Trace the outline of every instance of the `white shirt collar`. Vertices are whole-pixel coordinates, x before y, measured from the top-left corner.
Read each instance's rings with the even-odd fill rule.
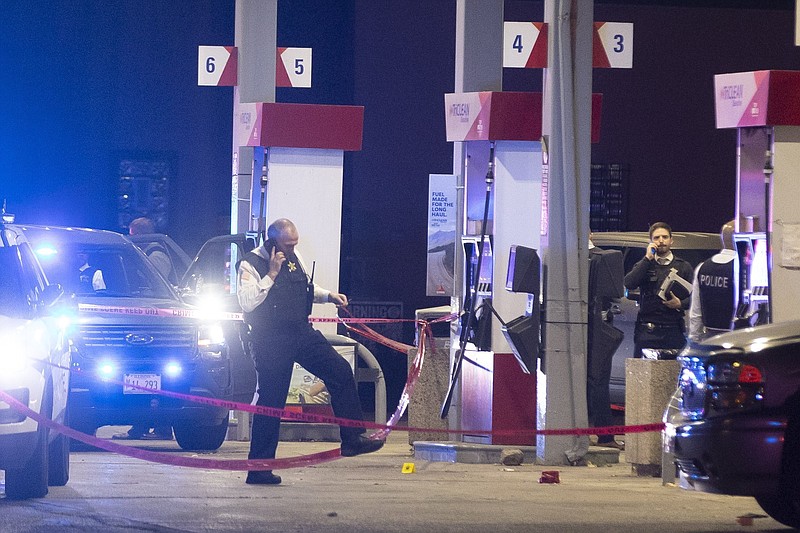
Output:
[[[665,256],[656,256],[656,261],[661,265],[665,265],[670,263],[673,261],[674,257],[671,251]]]

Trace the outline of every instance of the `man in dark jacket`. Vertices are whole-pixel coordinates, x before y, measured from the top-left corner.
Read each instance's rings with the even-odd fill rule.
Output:
[[[649,229],[650,242],[647,247],[645,255],[624,278],[624,284],[627,290],[640,289],[640,307],[634,334],[634,357],[641,358],[643,349],[682,349],[686,341],[684,315],[690,304],[690,290],[685,290],[685,285],[691,286],[693,279],[693,269],[689,263],[673,255],[671,248],[673,242],[671,226],[663,222],[656,222]],[[668,285],[667,277],[673,278],[678,276],[686,282]]]
[[[238,270],[239,281],[237,295],[249,326],[252,351],[257,373],[257,405],[280,409],[284,408],[295,361],[324,381],[330,393],[333,410],[337,417],[359,421],[363,417],[351,366],[308,321],[312,303],[330,302],[338,306],[347,306],[347,296],[311,285],[300,255],[295,249],[300,237],[295,226],[289,219],[278,219],[267,228],[267,241],[243,257]],[[249,459],[271,459],[275,457],[279,435],[280,418],[261,415],[254,415]],[[383,441],[366,438],[364,428],[341,425],[341,456],[352,456],[375,451],[383,447]],[[249,471],[246,483],[272,485],[281,483],[281,478],[270,471]]]

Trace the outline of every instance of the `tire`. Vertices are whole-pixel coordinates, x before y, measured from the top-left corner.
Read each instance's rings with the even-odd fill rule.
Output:
[[[6,469],[5,482],[6,498],[17,500],[33,498],[40,498],[46,496],[48,492],[48,429],[40,424],[37,431],[36,445],[32,454],[24,466],[18,469]]]
[[[68,438],[69,443],[69,447],[71,451],[85,452],[90,451],[98,451],[98,448],[84,443],[80,441]],[[97,428],[93,425],[89,425],[77,423],[70,421],[70,427],[82,433],[92,436],[94,436]]]
[[[773,518],[777,521],[794,528],[800,528],[800,458],[797,454],[800,454],[800,399],[795,398],[787,404],[788,422],[784,440],[784,445],[779,490],[777,494],[759,495],[755,497],[760,506]]]
[[[51,486],[63,486],[67,484],[69,479],[70,457],[70,445],[71,439],[60,433],[55,436],[49,446],[48,463],[48,484]],[[68,425],[68,409],[63,422]]]
[[[229,424],[228,417],[224,417],[218,424],[206,426],[189,422],[175,423],[174,428],[176,440],[180,447],[185,450],[200,451],[213,451],[218,449],[226,439]]]
[[[785,494],[778,494],[776,495],[764,495],[756,496],[755,499],[765,512],[778,522],[796,529],[800,528],[800,508],[799,503],[796,499],[792,502]]]

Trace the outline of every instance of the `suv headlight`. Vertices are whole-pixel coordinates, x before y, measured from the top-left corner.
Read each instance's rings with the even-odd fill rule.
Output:
[[[222,359],[225,349],[225,340],[223,328],[220,323],[213,323],[202,324],[198,329],[198,346],[201,356],[211,359]]]

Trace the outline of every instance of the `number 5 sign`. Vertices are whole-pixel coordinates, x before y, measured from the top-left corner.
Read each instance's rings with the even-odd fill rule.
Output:
[[[198,47],[198,86],[233,86],[237,85],[237,62],[237,51],[236,47],[230,46],[204,46],[202,45]]]
[[[593,66],[600,68],[632,68],[633,56],[633,23],[605,22],[595,22],[595,28],[593,52]]]
[[[276,75],[276,87],[293,87],[310,88],[312,77],[312,48],[277,48]]]

